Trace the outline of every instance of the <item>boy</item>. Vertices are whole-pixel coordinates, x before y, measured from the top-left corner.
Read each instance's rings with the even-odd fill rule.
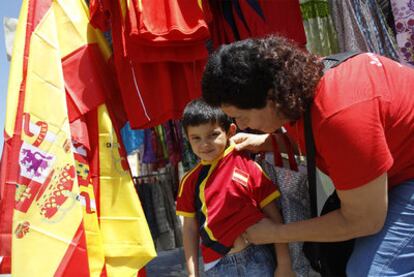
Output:
[[[276,244],[276,254],[278,267],[275,272],[275,262],[272,254],[266,246],[257,246],[251,245],[240,236],[246,229],[264,218],[263,213],[276,222],[283,222],[274,200],[280,195],[278,189],[263,172],[259,166],[240,152],[234,151],[234,145],[230,145],[229,139],[236,131],[236,126],[220,109],[209,106],[202,100],[194,100],[187,105],[183,114],[183,126],[193,151],[202,161],[182,179],[177,199],[177,214],[184,216],[183,237],[185,254],[189,276],[198,276],[198,249],[200,236],[202,243],[201,247],[206,276],[294,276],[291,265],[287,244]]]

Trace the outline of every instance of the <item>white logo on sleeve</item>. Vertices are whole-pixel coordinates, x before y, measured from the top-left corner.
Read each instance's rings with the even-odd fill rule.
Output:
[[[367,54],[370,58],[371,59],[370,64],[377,65],[375,66],[382,67],[382,64],[376,55],[372,53],[367,53]]]
[[[237,168],[235,168],[233,172],[232,180],[240,184],[245,187],[247,187],[248,186],[249,174]]]

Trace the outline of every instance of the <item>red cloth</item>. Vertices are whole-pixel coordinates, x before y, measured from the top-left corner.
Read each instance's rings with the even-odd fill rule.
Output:
[[[99,29],[102,31],[108,31],[110,28],[110,16],[108,12],[107,11],[109,7],[109,5],[108,1],[111,1],[109,0],[90,0],[89,3],[90,18],[90,22],[94,27]]]
[[[0,274],[11,274],[11,257],[6,255],[0,263]]]
[[[280,0],[276,1],[260,0],[260,4],[263,10],[267,27],[266,34],[273,33],[279,34],[284,36],[297,42],[301,46],[305,47],[306,43],[306,37],[305,33],[300,9],[300,5],[298,0]],[[239,2],[244,3],[244,0]]]
[[[176,1],[142,1],[142,7],[138,6],[138,1],[133,1],[124,18],[118,1],[112,1],[111,10],[111,16],[114,52],[114,58],[118,80],[125,109],[132,128],[147,128],[156,126],[170,119],[180,119],[185,105],[191,100],[201,96],[201,77],[207,56],[207,52],[204,46],[204,41],[208,36],[208,30],[196,1],[184,1],[185,4],[178,6]]]
[[[128,56],[135,62],[149,63],[150,62],[192,62],[198,60],[205,60],[208,54],[205,46],[205,42],[209,37],[209,32],[208,27],[203,18],[203,14],[196,1],[183,1],[179,3],[175,0],[163,1],[165,0],[142,0],[142,6],[138,5],[138,0],[133,0],[127,16],[125,24],[126,30],[126,40],[125,40]]]
[[[201,86],[199,81],[202,75],[202,68],[204,61],[190,63],[139,63],[129,66],[125,64],[123,69],[132,75],[130,80],[124,80],[122,95],[126,109],[130,122],[131,128],[149,128],[162,123],[170,119],[180,119],[185,105],[192,99],[198,98],[201,94]]]
[[[387,172],[389,188],[414,177],[414,99],[413,95],[414,81],[414,70],[399,64],[389,59],[371,54],[361,54],[328,71],[318,85],[312,109],[312,124],[317,154],[316,158],[317,166],[332,178],[334,184],[337,189],[344,190],[359,187]],[[299,134],[300,147],[304,150],[303,123],[302,119],[297,124],[286,126],[290,134],[297,139]]]
[[[235,152],[232,146],[225,151],[224,155],[211,163],[211,167],[209,173],[205,179],[205,187],[198,183],[199,174],[205,164],[200,163],[184,177],[180,185],[179,193],[177,199],[177,214],[193,218],[196,214],[196,208],[195,201],[197,197],[206,208],[203,214],[207,214],[207,223],[202,226],[201,229],[209,229],[218,242],[227,247],[232,247],[235,240],[242,233],[250,226],[256,223],[264,217],[260,209],[279,196],[277,186],[270,181],[255,162],[236,151]],[[222,255],[209,248],[202,244],[202,251],[204,262],[207,263],[220,259]],[[197,185],[201,194],[196,195]]]
[[[17,177],[10,179],[11,172],[18,172],[18,168],[11,169],[11,164],[13,164],[17,167],[18,161],[13,161],[11,157],[20,157],[15,153],[18,149],[16,144],[14,148],[11,140],[18,141],[15,136],[12,140],[4,131],[4,136],[5,140],[0,164],[0,256],[4,256],[9,259],[3,261],[0,265],[0,273],[9,273],[11,257],[12,224],[13,220],[13,214],[15,202],[16,181]]]
[[[86,241],[84,226],[82,221],[72,241],[75,243],[70,244],[64,256],[63,257],[57,270],[55,273],[56,276],[79,276],[79,272],[83,272],[85,273],[90,272],[89,268]]]
[[[132,0],[132,6],[129,11],[130,21],[130,31],[129,35],[144,44],[163,46],[180,45],[185,46],[194,41],[202,41],[209,37],[209,33],[207,25],[203,18],[203,13],[196,1],[157,0]],[[143,3],[140,6],[139,2]]]
[[[141,268],[143,269],[140,269],[137,276],[140,277],[146,277],[147,276],[145,268]]]
[[[112,79],[110,74],[107,69],[108,65],[104,60],[97,44],[89,44],[78,49],[62,59],[63,71],[65,82],[65,86],[69,119],[70,123],[80,118],[83,115],[104,103],[105,99],[105,90],[113,88]]]
[[[306,38],[302,21],[299,1],[295,0],[279,0],[275,1],[263,0],[223,1],[203,0],[203,8],[206,20],[208,22],[214,46],[215,49],[222,44],[226,44],[238,40],[254,37],[261,37],[271,34],[279,34],[296,41],[300,46],[305,47],[306,42]]]

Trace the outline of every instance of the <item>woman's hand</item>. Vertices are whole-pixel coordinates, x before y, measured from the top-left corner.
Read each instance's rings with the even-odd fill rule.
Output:
[[[272,146],[270,138],[269,139],[269,134],[256,134],[242,133],[238,133],[229,139],[231,142],[236,144],[236,150],[247,150],[255,153],[265,151],[272,151]]]
[[[278,224],[274,223],[274,222],[267,218],[265,218],[260,221],[254,225],[250,226],[246,231],[246,232],[242,234],[243,238],[249,242],[256,244],[261,244],[275,243],[279,242],[275,240],[275,231],[277,228]]]

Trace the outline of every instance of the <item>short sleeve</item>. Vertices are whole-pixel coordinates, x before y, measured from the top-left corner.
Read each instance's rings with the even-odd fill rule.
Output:
[[[195,178],[191,178],[192,172],[191,172],[183,178],[180,184],[178,193],[177,198],[176,213],[177,215],[181,215],[187,217],[195,217],[195,208],[194,204],[195,200],[195,182],[191,181]]]
[[[376,178],[389,170],[393,163],[393,158],[390,152],[386,139],[380,109],[379,98],[374,98],[351,106],[338,112],[324,121],[320,126],[319,130],[315,131],[315,142],[317,150],[327,167],[327,171],[337,189],[343,190],[355,188],[363,185]]]
[[[259,204],[260,208],[264,207],[272,201],[276,199],[281,195],[276,184],[275,185],[262,169],[260,165],[252,161],[253,164],[252,168],[250,184],[252,188],[254,198]]]

